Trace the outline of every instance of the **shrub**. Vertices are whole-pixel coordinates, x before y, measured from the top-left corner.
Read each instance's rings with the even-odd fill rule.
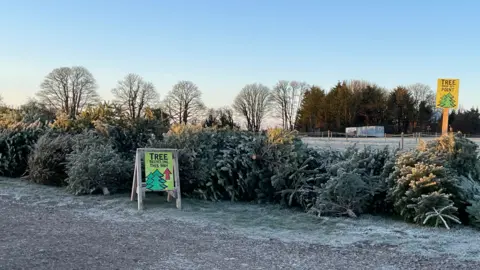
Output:
[[[80,143],[75,145],[73,150],[67,157],[66,172],[68,176],[66,180],[68,191],[76,195],[93,193],[106,187],[109,191],[114,192],[128,188],[128,184],[132,182],[133,161],[123,159],[119,153],[113,149],[111,145],[107,143],[89,142],[91,143]]]
[[[317,150],[308,147],[291,133],[276,129],[269,130],[261,135],[253,133],[186,126],[174,126],[163,141],[150,141],[149,147],[179,148],[180,177],[183,193],[211,200],[235,200],[270,202],[279,202],[289,206],[299,206],[307,210],[313,208],[324,214],[331,214],[335,215],[347,213],[351,216],[381,208],[375,200],[385,201],[386,185],[381,176],[384,171],[384,162],[393,158],[388,149],[376,150],[369,148],[359,149],[351,148],[344,152],[329,149]]]
[[[51,123],[49,125],[50,128],[57,131],[65,131],[63,132],[70,131],[78,131],[78,127],[75,122],[75,120],[69,118],[69,116],[65,113],[58,113],[55,118],[55,120]]]
[[[447,175],[447,171],[444,167],[435,165],[429,165],[422,163],[416,163],[409,165],[401,164],[406,156],[400,156],[398,163],[400,170],[398,171],[399,177],[396,181],[395,187],[391,191],[391,196],[394,201],[394,210],[408,221],[415,221],[421,224],[427,212],[431,211],[435,207],[439,209],[451,203],[450,194],[443,193],[452,191],[446,187],[451,185],[452,178]],[[423,204],[422,199],[429,198],[422,195],[429,195],[435,192],[440,192],[443,196],[441,200],[437,199]],[[417,207],[417,205],[426,205],[430,207]],[[436,201],[438,205],[431,203]],[[451,183],[444,185],[448,181]]]
[[[458,223],[462,223],[457,219],[458,213],[458,209],[450,199],[451,195],[442,193],[441,191],[434,191],[426,194],[422,194],[418,197],[412,198],[412,204],[410,204],[406,207],[413,209],[415,214],[413,221],[419,224],[425,224],[438,226],[443,218],[444,227],[449,228],[449,224],[452,220]],[[441,217],[444,216],[445,218]]]
[[[385,202],[386,190],[386,186],[383,176],[385,163],[392,158],[392,154],[388,148],[380,149],[374,149],[370,147],[366,147],[361,150],[353,146],[348,148],[342,153],[335,153],[333,162],[329,162],[325,167],[325,172],[321,178],[327,181],[313,187],[315,191],[314,202],[309,212],[319,215],[323,214],[330,215],[343,215],[354,217],[363,213],[368,213],[389,212]]]
[[[243,149],[249,153],[250,160],[253,154],[247,149],[247,145],[241,145],[242,140],[248,141],[254,138],[247,133],[241,132],[237,133],[225,130],[205,129],[201,131],[193,127],[176,125],[171,128],[164,141],[152,140],[147,147],[166,148],[174,148],[179,149],[179,157],[180,179],[182,187],[182,191],[187,194],[213,200],[226,199],[229,195],[224,192],[227,188],[232,195],[236,192],[229,186],[230,180],[222,178],[218,179],[223,167],[221,163],[224,155],[228,156],[230,151],[236,148]],[[237,160],[243,158],[243,156],[238,156]]]
[[[151,119],[153,120],[145,119],[137,119],[135,120],[127,120],[121,125],[111,125],[97,120],[94,124],[97,132],[108,138],[114,149],[127,158],[133,158],[137,148],[142,148],[146,146],[149,140],[155,139],[160,141],[163,137],[163,133],[167,131],[166,125],[159,120]]]
[[[30,181],[41,184],[59,186],[64,186],[66,177],[65,168],[66,155],[72,151],[73,143],[73,135],[65,134],[61,134],[53,132],[49,132],[39,138],[34,147],[34,149],[28,160],[28,175],[27,177]]]
[[[17,109],[16,109],[0,106],[0,128],[5,129],[12,129],[12,127],[17,126],[20,124],[24,124],[20,121],[22,121],[22,117],[21,112]]]
[[[356,217],[358,213],[362,213],[365,211],[372,194],[371,188],[364,182],[360,174],[353,172],[345,172],[344,170],[340,170],[337,177],[333,177],[319,188],[317,186],[316,190],[318,195],[313,206],[309,211],[318,215],[346,215],[352,217]]]
[[[471,205],[467,207],[467,211],[469,215],[469,220],[470,224],[478,228],[480,228],[480,196],[476,196],[473,200],[470,201]]]
[[[148,147],[179,148],[180,175],[182,190],[186,194],[212,200],[235,200],[270,202],[278,202],[290,206],[299,206],[311,213],[325,215],[344,215],[353,217],[363,213],[396,213],[413,222],[435,225],[456,222],[456,217],[461,217],[467,206],[471,205],[468,217],[472,220],[476,218],[475,205],[470,202],[475,194],[479,194],[474,187],[479,184],[472,176],[478,175],[478,162],[475,145],[460,137],[443,137],[436,141],[421,145],[417,150],[398,153],[385,148],[381,149],[351,147],[344,151],[328,149],[310,149],[292,133],[277,129],[272,129],[262,134],[182,125],[172,127],[163,141],[151,140]]]
[[[445,166],[454,173],[458,175],[468,176],[469,175],[474,179],[479,179],[480,175],[480,172],[478,156],[478,144],[464,137],[459,133],[454,135],[453,134],[447,135],[426,143],[422,142],[416,152],[422,154],[422,158],[429,160],[432,163]]]
[[[316,195],[313,191],[314,187],[320,185],[328,180],[330,176],[324,177],[329,163],[337,159],[336,152],[329,151],[319,152],[308,147],[296,137],[291,143],[285,144],[267,144],[267,146],[263,151],[262,166],[268,167],[267,173],[271,175],[269,178],[276,193],[281,195],[281,197],[273,197],[282,203],[291,206],[297,205],[308,209],[312,204]]]
[[[318,164],[315,158],[319,154],[314,150],[306,147],[303,143],[288,132],[273,130],[261,135],[244,131],[235,131],[228,129],[203,128],[195,126],[175,125],[169,132],[162,142],[150,142],[149,147],[162,147],[179,149],[180,176],[183,192],[209,200],[258,201],[281,201],[290,205],[299,205],[304,202],[298,198],[302,195],[298,189],[304,179],[296,180],[311,173]]]
[[[38,123],[19,127],[13,130],[5,130],[0,133],[0,175],[12,177],[18,177],[24,174],[27,168],[28,157],[34,145],[40,136],[44,133],[44,129],[39,127]]]
[[[36,143],[33,151],[28,160],[28,175],[27,177],[30,181],[41,184],[58,186],[62,186],[66,185],[65,180],[67,178],[66,169],[66,156],[73,151],[74,146],[83,148],[91,144],[98,144],[107,143],[107,140],[93,131],[88,131],[78,134],[70,134],[62,131],[52,130],[42,136]]]
[[[292,143],[295,138],[295,133],[290,131],[286,131],[280,128],[274,128],[272,129],[268,129],[267,132],[267,138],[269,143],[275,144],[279,144]]]
[[[408,221],[423,224],[429,215],[442,208],[445,215],[449,215],[460,219],[463,223],[468,223],[469,216],[466,210],[469,201],[478,193],[473,186],[478,185],[478,146],[472,142],[460,136],[448,135],[427,143],[423,143],[416,149],[400,154],[387,181],[389,188],[387,198],[393,205],[394,211]],[[426,222],[431,225],[437,222]],[[447,221],[444,226],[449,226]]]

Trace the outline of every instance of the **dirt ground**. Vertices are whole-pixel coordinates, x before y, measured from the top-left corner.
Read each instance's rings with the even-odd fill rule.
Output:
[[[480,232],[459,226],[451,230],[420,227],[379,217],[366,216],[358,219],[318,218],[296,211],[274,206],[223,202],[216,203],[187,199],[183,200],[184,210],[176,210],[174,203],[166,203],[164,197],[148,193],[145,212],[136,211],[136,202],[129,201],[129,194],[109,196],[87,196],[77,197],[66,194],[62,189],[30,184],[20,180],[2,178],[0,184],[0,269],[238,269],[480,269]]]

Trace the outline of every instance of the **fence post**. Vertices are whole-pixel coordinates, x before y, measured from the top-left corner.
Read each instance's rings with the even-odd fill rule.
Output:
[[[385,132],[384,135],[385,143],[387,140],[387,134]]]
[[[345,133],[345,137],[348,142],[348,133]]]
[[[327,133],[328,140],[330,140],[330,136],[331,136],[330,130],[328,130]]]
[[[404,147],[404,134],[402,131],[401,136],[401,148],[403,151]]]

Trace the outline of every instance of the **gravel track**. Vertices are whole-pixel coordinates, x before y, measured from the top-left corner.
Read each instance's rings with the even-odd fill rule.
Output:
[[[443,255],[439,257],[403,252],[395,245],[360,241],[335,247],[327,241],[316,241],[313,234],[311,241],[295,240],[286,241],[283,237],[261,237],[255,233],[241,233],[230,223],[219,223],[215,220],[210,221],[207,207],[215,207],[215,203],[196,206],[194,201],[185,200],[185,210],[179,211],[164,203],[158,206],[152,200],[145,211],[140,213],[135,210],[135,203],[128,200],[127,195],[76,197],[64,194],[60,189],[27,184],[18,180],[0,180],[0,269],[237,269],[461,269],[480,269],[480,256],[474,255],[479,260],[467,260],[457,256]],[[255,210],[258,206],[245,206],[244,211],[252,209],[251,215],[259,214]],[[285,230],[293,237],[300,232],[289,229]],[[470,244],[478,245],[478,237]],[[228,213],[218,209],[221,215]],[[235,206],[240,210],[244,206]]]

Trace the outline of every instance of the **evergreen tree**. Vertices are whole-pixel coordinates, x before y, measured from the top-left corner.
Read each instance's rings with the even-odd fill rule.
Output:
[[[433,107],[426,102],[427,101],[422,101],[419,106],[418,115],[417,113],[418,124],[419,126],[421,131],[427,131],[427,125],[428,127],[431,122],[433,114]]]
[[[308,132],[310,131],[314,131],[319,128],[324,129],[326,128],[327,114],[328,110],[325,103],[325,91],[318,87],[314,86],[311,89],[306,91],[298,112],[297,117],[297,121],[296,125],[299,130]]]
[[[449,122],[454,130],[454,131],[458,131],[467,134],[476,134],[480,133],[480,113],[477,108],[472,108],[469,110],[463,110],[461,109],[457,111],[452,113],[449,118]]]
[[[360,101],[354,98],[354,92],[348,87],[346,82],[338,82],[328,93],[325,98],[325,106],[327,110],[327,121],[329,125],[329,129],[343,132],[346,127],[351,126],[355,126],[354,120],[356,115],[355,111]]]
[[[393,125],[396,132],[408,132],[409,125],[414,123],[415,117],[415,102],[410,92],[406,88],[402,87],[396,87],[389,95],[387,101],[388,110],[390,121]]]

